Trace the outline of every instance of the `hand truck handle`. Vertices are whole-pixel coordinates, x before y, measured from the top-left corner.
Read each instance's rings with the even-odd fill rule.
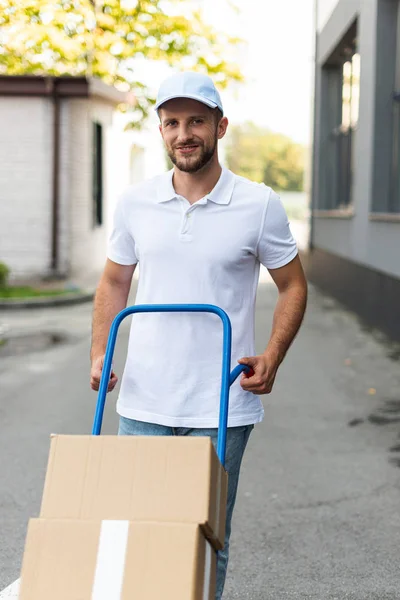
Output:
[[[118,329],[123,319],[133,313],[158,312],[201,312],[214,313],[221,318],[223,325],[223,345],[222,368],[222,378],[220,398],[219,427],[218,432],[217,453],[222,465],[225,466],[226,442],[229,404],[229,388],[242,372],[251,373],[251,369],[245,365],[238,365],[230,373],[231,361],[231,347],[232,331],[230,319],[225,311],[215,305],[203,304],[162,304],[158,305],[135,305],[124,309],[116,315],[111,325],[104,360],[92,432],[93,435],[100,435],[108,385],[111,373],[113,356]]]

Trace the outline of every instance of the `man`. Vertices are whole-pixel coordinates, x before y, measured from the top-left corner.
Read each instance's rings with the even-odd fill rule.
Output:
[[[166,149],[174,167],[170,172],[128,188],[118,201],[108,251],[108,259],[96,293],[93,321],[91,388],[98,390],[108,333],[112,320],[126,305],[135,266],[140,263],[140,274],[136,300],[137,304],[175,303],[206,303],[218,305],[227,312],[232,322],[232,361],[251,366],[255,374],[244,376],[231,387],[227,442],[226,466],[229,476],[226,539],[225,548],[219,555],[216,599],[221,600],[227,566],[232,513],[235,501],[242,456],[254,425],[263,419],[263,408],[259,395],[271,392],[277,371],[301,324],[306,305],[307,287],[295,244],[279,197],[269,188],[237,176],[219,165],[217,141],[224,137],[228,125],[219,95],[210,78],[203,75],[187,72],[169,77],[160,87],[156,105],[160,121],[159,127]],[[117,405],[120,418],[119,435],[176,435],[209,436],[216,444],[219,406],[222,328],[217,315],[196,313],[139,314],[133,317],[127,358]],[[260,262],[268,268],[279,292],[270,339],[263,355],[254,356],[254,310]],[[112,372],[108,388],[110,392],[117,384],[117,376]]]

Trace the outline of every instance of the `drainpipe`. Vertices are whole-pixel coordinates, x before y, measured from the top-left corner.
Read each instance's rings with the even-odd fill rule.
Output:
[[[53,151],[52,172],[52,207],[51,230],[51,271],[52,275],[59,275],[59,206],[60,202],[59,191],[60,169],[60,99],[57,88],[57,78],[51,78],[50,94],[52,99],[53,111],[53,142],[52,147]]]

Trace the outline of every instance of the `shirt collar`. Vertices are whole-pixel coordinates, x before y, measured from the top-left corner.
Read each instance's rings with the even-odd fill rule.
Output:
[[[231,171],[223,167],[222,168],[222,173],[217,183],[211,192],[207,194],[202,200],[198,201],[203,204],[209,200],[216,204],[225,205],[230,204],[235,182],[235,176]],[[172,181],[174,170],[173,168],[161,176],[157,190],[157,202],[160,203],[169,201],[177,197]]]

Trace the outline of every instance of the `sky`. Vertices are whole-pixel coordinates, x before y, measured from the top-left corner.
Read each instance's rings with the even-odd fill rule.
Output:
[[[235,52],[235,56],[246,79],[245,83],[232,85],[221,93],[226,115],[233,124],[249,120],[290,137],[295,141],[304,144],[309,144],[311,135],[313,59],[314,42],[313,37],[314,24],[313,13],[314,0],[232,0],[239,8],[239,14],[229,8],[229,0],[191,0],[203,9],[205,19],[216,29],[234,35],[239,35],[247,44]],[[168,73],[162,65],[154,64],[150,69],[148,63],[142,65],[142,75],[156,92],[159,83]]]
[[[236,91],[223,94],[225,101],[225,109],[232,122],[252,120],[275,131],[283,133],[302,143],[309,143],[311,131],[311,90],[313,71],[313,0],[234,0],[240,9],[240,13],[237,17],[228,19],[225,2],[216,0],[203,0],[206,18],[217,28],[231,28],[247,41],[247,51],[241,54],[240,63],[247,82]]]

